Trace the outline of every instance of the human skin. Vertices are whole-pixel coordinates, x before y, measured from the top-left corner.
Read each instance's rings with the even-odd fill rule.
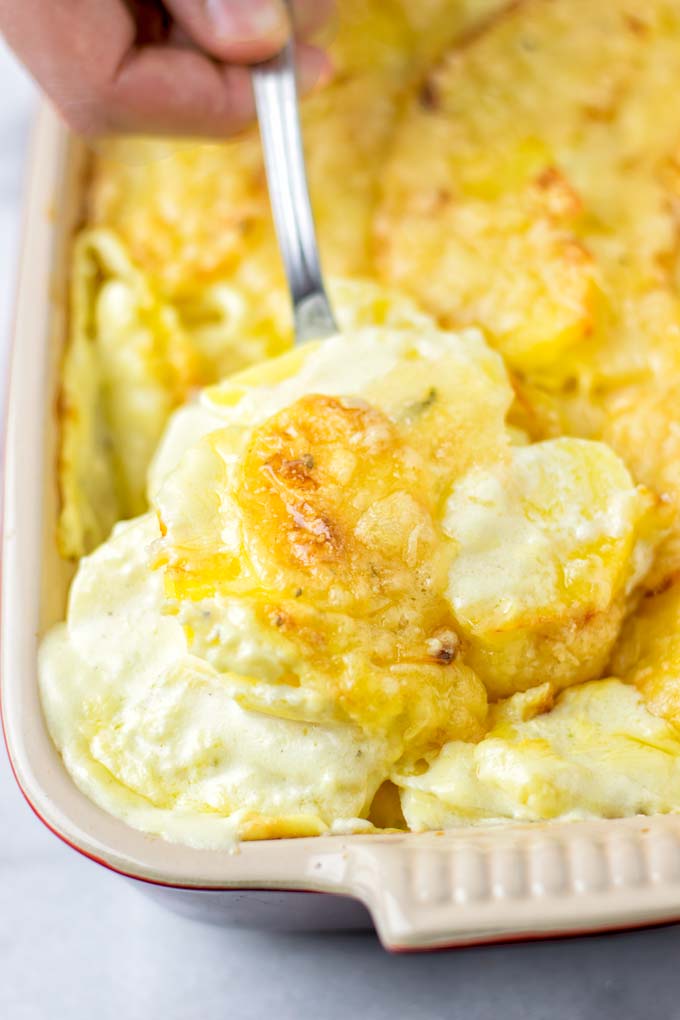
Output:
[[[74,130],[89,137],[122,132],[224,137],[238,132],[255,116],[249,65],[270,58],[283,46],[292,28],[284,0],[107,0],[0,0],[0,29],[10,45]],[[295,0],[294,24],[299,43],[297,50],[301,90],[308,91],[330,75],[330,64],[324,52],[305,41],[329,16],[333,0]]]

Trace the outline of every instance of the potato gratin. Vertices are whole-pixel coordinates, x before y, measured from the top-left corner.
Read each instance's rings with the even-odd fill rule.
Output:
[[[418,830],[492,821],[623,816],[680,810],[680,121],[669,99],[680,84],[680,13],[675,2],[615,0],[595,10],[587,0],[431,0],[415,6],[402,0],[342,0],[332,41],[336,81],[304,106],[312,190],[341,331],[334,339],[292,350],[288,305],[274,239],[259,148],[254,134],[224,146],[123,139],[101,144],[94,161],[88,223],[75,242],[70,335],[62,372],[59,544],[64,557],[80,560],[64,622],[44,638],[40,659],[42,696],[50,731],[75,782],[97,803],[139,829],[193,845],[218,848],[246,839],[397,828]]]

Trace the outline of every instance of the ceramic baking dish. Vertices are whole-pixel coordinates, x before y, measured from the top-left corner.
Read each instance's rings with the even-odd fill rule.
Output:
[[[6,740],[15,776],[28,802],[46,825],[75,849],[115,871],[146,883],[147,890],[176,910],[222,923],[287,928],[347,928],[373,925],[389,949],[418,949],[628,927],[680,919],[680,817],[639,818],[615,821],[493,827],[417,835],[331,837],[244,843],[236,853],[191,850],[132,830],[94,805],[73,786],[47,733],[40,706],[36,673],[36,643],[49,625],[63,616],[69,573],[55,549],[56,490],[55,477],[57,379],[66,321],[66,291],[70,240],[81,216],[88,155],[47,108],[40,114],[32,154],[9,391],[4,503],[2,578],[2,710]]]

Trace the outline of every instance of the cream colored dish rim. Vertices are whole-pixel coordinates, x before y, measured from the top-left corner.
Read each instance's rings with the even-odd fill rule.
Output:
[[[370,911],[382,941],[390,948],[412,949],[590,931],[680,920],[680,816],[458,830],[440,834],[332,837],[247,843],[233,853],[204,851],[167,843],[131,829],[93,804],[72,784],[46,731],[39,700],[36,673],[36,645],[45,628],[62,615],[68,575],[55,550],[56,489],[55,484],[56,386],[65,325],[69,241],[82,213],[87,154],[46,106],[38,117],[31,157],[9,388],[3,522],[1,663],[3,720],[9,753],[18,783],[34,810],[57,835],[86,855],[125,875],[164,885],[211,889],[245,888],[306,890],[342,894],[360,899]]]

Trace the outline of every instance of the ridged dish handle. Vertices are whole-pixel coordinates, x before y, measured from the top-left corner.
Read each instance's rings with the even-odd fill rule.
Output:
[[[310,873],[320,882],[359,899],[368,908],[382,942],[391,950],[432,948],[494,941],[507,937],[540,937],[639,925],[651,914],[675,921],[680,914],[680,817],[666,816],[625,820],[542,824],[393,837],[372,836],[347,842],[336,854],[325,851],[312,861]],[[678,895],[669,897],[669,886],[674,886]]]

